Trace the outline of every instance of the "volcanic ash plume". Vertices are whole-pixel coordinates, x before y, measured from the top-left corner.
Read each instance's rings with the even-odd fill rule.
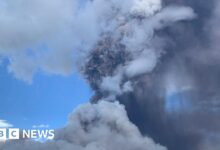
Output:
[[[136,126],[131,123],[128,118],[125,110],[123,106],[118,103],[102,102],[96,104],[87,104],[80,107],[72,114],[70,116],[69,121],[65,128],[58,130],[56,134],[56,139],[45,143],[41,143],[30,141],[9,142],[1,146],[0,147],[1,150],[63,150],[122,150],[120,149],[133,150],[137,149],[140,150],[166,150],[166,148],[154,143],[153,140],[147,137],[143,137],[139,131]]]
[[[164,0],[162,6],[152,15],[148,16],[132,14],[123,24],[119,29],[109,35],[100,42],[90,54],[88,63],[85,68],[85,74],[96,94],[93,98],[93,102],[101,101],[99,99],[113,101],[117,99],[125,105],[130,119],[140,129],[142,134],[148,135],[161,144],[166,146],[170,150],[201,150],[205,149],[218,150],[220,138],[219,137],[220,130],[219,111],[219,78],[220,73],[218,55],[218,40],[219,34],[217,30],[219,21],[219,2],[213,0],[207,3],[201,0],[196,0],[192,1],[188,0]],[[123,32],[116,41],[115,35],[121,28]]]
[[[77,67],[94,91],[91,102],[79,108],[71,115],[67,126],[57,131],[57,136],[55,140],[44,143],[22,140],[14,142],[10,141],[0,147],[3,150],[25,149],[30,150],[34,149],[91,150],[110,150],[114,149],[147,150],[162,150],[166,149],[173,150],[218,150],[220,138],[219,103],[220,94],[219,78],[220,74],[219,61],[218,43],[219,3],[215,0],[206,1],[202,0],[91,0],[20,0],[15,2],[11,0],[1,0],[0,5],[0,33],[0,61],[7,60],[8,70],[17,78],[31,83],[33,76],[36,72],[44,72],[52,74],[70,75]],[[154,143],[158,143],[165,146],[164,147]]]

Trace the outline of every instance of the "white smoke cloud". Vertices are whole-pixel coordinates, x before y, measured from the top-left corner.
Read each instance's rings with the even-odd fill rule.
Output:
[[[105,77],[102,82],[101,85],[101,89],[107,91],[111,92],[111,94],[120,94],[122,92],[121,89],[120,84],[122,79],[122,75],[120,74],[118,74],[112,77],[108,76],[110,77]]]
[[[143,150],[166,150],[166,148],[156,143],[151,139],[147,137],[142,136],[137,127],[130,122],[125,111],[124,107],[117,102],[113,103],[103,101],[97,104],[90,104],[90,103],[83,105],[78,108],[70,115],[68,124],[62,129],[56,132],[56,138],[55,140],[42,143],[31,141],[22,141],[16,142],[10,141],[4,145],[2,145],[1,150],[40,150],[51,150],[49,149],[58,150],[114,150],[123,150],[121,149],[132,150],[136,149]]]
[[[153,29],[160,29],[172,24],[179,21],[186,20],[190,20],[195,18],[196,16],[192,8],[188,7],[172,6],[167,6],[169,7],[165,7],[162,11],[157,14],[156,15],[155,17],[151,18],[150,24],[155,28]]]
[[[63,1],[59,0],[52,1],[52,0],[47,1],[41,0],[20,0],[15,2],[10,0],[4,0],[0,2],[0,15],[1,13],[0,20],[0,55],[2,56],[10,61],[9,67],[9,71],[13,73],[17,78],[22,79],[26,81],[31,81],[33,74],[39,69],[54,73],[68,74],[73,66],[71,59],[70,45],[70,36],[68,35],[71,30],[74,19],[73,17],[76,9],[77,5],[76,1],[68,0]],[[51,51],[44,48],[40,48],[44,43],[50,47]],[[64,38],[69,43],[68,45],[64,42]]]
[[[162,0],[137,0],[133,2],[135,3],[134,4],[132,8],[131,9],[131,13],[136,16],[142,16],[147,17],[153,15],[154,15],[154,13],[162,8],[161,1]]]
[[[140,58],[135,58],[133,61],[129,62],[129,63],[126,67],[126,75],[129,77],[134,77],[134,76],[142,74],[151,72],[155,67],[157,63],[157,57],[154,50],[146,50],[141,54],[142,55],[138,57]]]
[[[41,70],[47,73],[66,75],[70,75],[74,70],[76,62],[80,55],[83,56],[93,49],[94,44],[101,39],[101,34],[110,33],[116,38],[122,33],[126,33],[121,42],[127,46],[129,51],[141,51],[149,42],[153,35],[153,30],[156,28],[162,28],[161,20],[163,19],[165,22],[170,23],[181,20],[190,19],[194,17],[193,11],[187,7],[168,7],[161,11],[162,7],[162,3],[161,0],[113,0],[107,1],[101,0],[87,1],[81,2],[77,0],[56,0],[54,1],[50,0],[46,1],[40,0],[21,0],[14,2],[10,0],[3,0],[1,2],[1,7],[0,11],[1,15],[0,20],[0,56],[9,60],[9,72],[13,73],[18,78],[31,83],[34,73]],[[143,24],[134,18],[139,16],[150,19],[144,19]],[[149,65],[151,69],[154,66]]]
[[[162,48],[156,49],[157,45],[152,45],[152,43],[157,43],[155,38],[154,40],[154,34],[155,30],[159,30],[176,22],[184,20],[190,20],[196,17],[196,15],[192,9],[188,7],[172,6],[167,7],[161,10],[161,3],[156,3],[160,6],[156,7],[153,7],[151,12],[149,12],[148,18],[141,21],[136,20],[132,18],[127,20],[127,22],[121,26],[117,32],[121,32],[125,33],[123,37],[121,42],[126,46],[126,50],[132,55],[132,60],[128,61],[125,66],[120,66],[116,71],[114,75],[110,77],[104,77],[101,85],[101,89],[105,91],[109,91],[114,94],[119,95],[123,93],[123,86],[122,84],[123,76],[130,78],[143,74],[149,73],[153,71],[156,66],[159,59],[163,52]],[[108,98],[108,99],[112,99],[112,95]],[[140,11],[142,10],[140,7]]]

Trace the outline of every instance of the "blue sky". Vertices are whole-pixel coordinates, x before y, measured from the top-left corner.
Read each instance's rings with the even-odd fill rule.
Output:
[[[34,125],[39,125],[41,124],[50,125],[50,128],[57,128],[61,127],[66,123],[69,113],[80,104],[87,102],[92,94],[92,93],[87,84],[84,80],[82,80],[78,74],[74,74],[68,77],[58,76],[54,75],[36,74],[34,78],[33,83],[30,85],[22,81],[15,79],[12,74],[8,73],[5,63],[0,66],[0,119],[5,120],[14,125],[14,127],[25,128],[30,128]]]

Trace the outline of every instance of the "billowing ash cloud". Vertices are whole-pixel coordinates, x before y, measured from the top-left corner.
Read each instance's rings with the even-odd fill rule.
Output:
[[[193,9],[196,14],[197,18],[192,21],[184,21],[161,28],[157,28],[159,25],[154,24],[155,29],[154,36],[150,41],[151,45],[150,48],[155,47],[157,51],[163,49],[160,53],[160,59],[157,59],[157,65],[153,66],[153,70],[138,72],[138,62],[134,68],[135,76],[125,74],[121,80],[121,89],[123,89],[123,84],[128,83],[132,86],[131,90],[124,94],[119,93],[117,96],[121,103],[125,104],[129,117],[139,128],[143,134],[149,135],[158,142],[166,146],[171,150],[198,150],[204,149],[217,150],[219,147],[219,111],[219,89],[218,81],[219,71],[218,48],[218,20],[219,12],[218,14],[219,4],[215,1],[205,2],[201,0],[192,1],[182,0],[177,1],[169,0],[164,0],[164,8],[162,15],[157,14],[154,16],[163,16],[159,22],[166,25],[174,22],[168,18],[176,18],[189,19],[196,16],[191,13]],[[131,60],[122,58],[128,55],[126,52],[127,47],[125,43],[119,49],[123,52],[112,52],[110,47],[105,55],[99,48],[91,54],[91,58],[86,69],[86,73],[92,86],[97,92],[93,99],[95,102],[101,97],[108,97],[109,92],[103,92],[103,88],[100,88],[99,83],[104,78],[110,79],[108,76],[112,76],[116,72],[120,72],[117,66],[130,64]],[[166,17],[167,12],[172,11],[173,5],[185,5],[189,7],[182,8],[183,10],[190,9],[187,11],[183,11],[179,8],[179,12],[171,13]],[[98,57],[98,62],[105,62],[106,59],[111,61],[108,63],[98,64],[96,60],[99,54],[103,57]],[[133,61],[141,60],[144,55],[142,54],[137,56]],[[116,62],[121,58],[117,65],[111,62]],[[115,82],[117,75],[111,79]],[[181,14],[179,17],[173,17],[177,14]],[[153,57],[150,52],[147,56]],[[114,83],[105,81],[105,83],[112,83],[106,87]],[[91,68],[91,64],[96,67]],[[145,64],[142,61],[140,64]],[[113,86],[113,89],[118,89]],[[150,61],[148,59],[143,61]],[[139,69],[142,71],[145,69]]]
[[[53,141],[42,144],[26,141],[4,144],[2,148],[6,150],[12,150],[25,145],[27,149],[100,149],[104,150],[121,149],[145,149],[149,150],[166,149],[154,143],[159,143],[169,150],[218,150],[220,140],[219,136],[220,127],[219,114],[220,94],[219,77],[220,73],[218,52],[219,42],[219,2],[212,0],[207,2],[203,0],[128,0],[86,0],[82,2],[70,0],[50,0],[46,1],[40,0],[20,0],[16,2],[2,0],[1,4],[0,31],[0,55],[3,60],[9,59],[8,68],[17,78],[31,82],[34,73],[40,71],[57,74],[70,75],[77,66],[95,92],[90,104],[84,106],[71,115],[68,125],[57,132],[58,137]],[[122,105],[124,103],[128,116],[128,119]],[[102,101],[114,101],[112,103]],[[118,100],[121,104],[114,102]],[[148,136],[152,138],[155,142],[151,140]]]
[[[120,149],[133,150],[137,149],[140,150],[166,150],[166,148],[154,143],[153,140],[147,137],[143,137],[136,126],[131,123],[128,118],[125,110],[123,106],[118,103],[102,102],[96,104],[86,104],[76,109],[74,113],[70,115],[69,121],[65,128],[59,130],[56,134],[56,140],[50,141],[44,143],[40,143],[32,141],[10,141],[3,145],[0,145],[0,150],[65,150],[122,150]]]
[[[1,14],[0,22],[1,26],[0,47],[0,56],[9,60],[9,64],[8,68],[10,72],[14,73],[15,77],[26,81],[31,82],[34,73],[38,71],[44,71],[47,73],[53,73],[57,74],[68,75],[72,73],[75,67],[76,59],[81,55],[87,55],[94,45],[106,34],[112,34],[115,41],[122,37],[121,42],[130,47],[130,51],[134,51],[131,55],[138,55],[137,52],[144,50],[143,56],[150,52],[153,57],[159,57],[148,48],[145,50],[147,45],[149,45],[149,38],[151,38],[155,28],[162,28],[173,22],[189,18],[193,18],[194,14],[190,8],[180,7],[165,8],[161,11],[162,5],[160,0],[147,0],[143,1],[139,0],[130,0],[126,1],[122,0],[116,1],[117,0],[105,1],[101,0],[80,2],[76,0],[60,0],[52,1],[34,0],[30,1],[24,0],[20,0],[16,2],[3,0],[1,3]],[[149,65],[148,70],[141,66],[137,71],[140,72],[140,70],[149,71],[154,67],[156,62],[150,58],[150,60],[139,59],[131,63],[127,70],[130,75],[134,74],[133,68],[136,63],[140,64],[144,63]],[[179,9],[177,14],[172,13],[177,9]],[[159,12],[156,16],[153,14]]]
[[[219,114],[219,92],[218,78],[219,74],[218,45],[218,32],[219,2],[214,1],[206,2],[199,0],[192,1],[188,0],[163,0],[163,7],[152,17],[146,17],[141,16],[137,17],[138,27],[135,32],[135,26],[131,26],[129,22],[126,28],[126,34],[119,40],[114,41],[114,36],[111,35],[101,41],[90,55],[90,59],[87,64],[85,70],[85,74],[96,93],[93,98],[93,102],[99,101],[99,99],[118,100],[125,105],[130,119],[134,123],[138,126],[142,133],[151,136],[156,141],[164,145],[171,150],[201,150],[205,149],[216,150],[219,148],[219,129],[220,122],[218,118]],[[102,52],[103,48],[108,52]],[[145,36],[140,33],[147,33]],[[142,45],[142,39],[144,44]]]

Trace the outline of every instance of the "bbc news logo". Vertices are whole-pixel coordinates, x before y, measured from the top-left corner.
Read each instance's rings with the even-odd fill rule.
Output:
[[[50,140],[54,139],[55,133],[55,131],[53,130],[39,130],[35,129],[29,130],[21,130],[17,128],[0,128],[0,141],[12,140],[25,139],[31,139],[35,140],[40,139]]]

